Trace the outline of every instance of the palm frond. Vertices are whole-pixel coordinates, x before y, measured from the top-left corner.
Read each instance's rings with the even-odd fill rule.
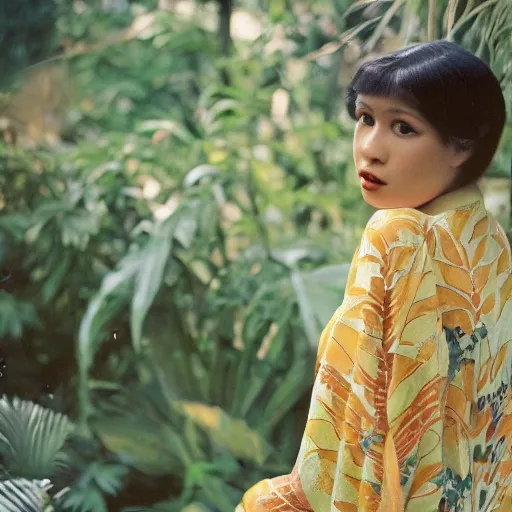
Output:
[[[27,478],[44,478],[54,475],[58,468],[64,464],[65,456],[61,450],[66,440],[73,429],[73,425],[67,417],[33,403],[15,398],[11,401],[5,396],[0,399],[0,453],[4,454],[4,466],[10,474]]]
[[[0,482],[0,509],[3,512],[43,512],[48,498],[46,491],[51,487],[48,480],[44,480],[40,481],[36,480],[32,481],[25,479],[14,479]]]

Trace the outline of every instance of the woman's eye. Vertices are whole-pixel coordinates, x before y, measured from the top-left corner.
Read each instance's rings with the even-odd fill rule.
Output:
[[[402,121],[398,121],[396,124],[400,126],[406,130],[406,132],[402,131],[401,129],[399,130],[401,135],[407,135],[410,133],[415,133],[415,131],[406,123]]]
[[[399,131],[399,135],[407,135],[411,134],[416,133],[414,129],[404,121],[395,121],[392,126],[396,125],[400,126]],[[368,125],[370,126],[373,122],[373,118],[369,114],[365,113],[361,113],[357,118],[358,122],[360,120],[363,125]],[[365,122],[365,118],[367,119]]]
[[[361,119],[362,120],[365,116],[371,119],[371,116],[367,115],[369,114],[363,113],[361,115],[360,113],[359,119]],[[362,124],[368,124],[366,123],[362,122],[364,123]]]

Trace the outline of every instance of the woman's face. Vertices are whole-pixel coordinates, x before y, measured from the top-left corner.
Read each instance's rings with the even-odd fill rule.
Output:
[[[390,98],[365,95],[358,95],[355,112],[357,121],[353,143],[353,154],[356,170],[359,173],[369,172],[378,178],[384,185],[376,186],[361,178],[361,189],[364,200],[374,208],[381,209],[405,207],[418,208],[447,192],[456,176],[458,168],[469,156],[469,151],[461,151],[443,144],[436,130],[422,117],[420,113],[401,101]]]

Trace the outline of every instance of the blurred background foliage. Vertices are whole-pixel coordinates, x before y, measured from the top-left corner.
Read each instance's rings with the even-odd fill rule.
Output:
[[[444,37],[458,42],[488,62],[500,80],[507,101],[508,121],[498,152],[482,183],[488,207],[509,230],[511,213],[512,7],[508,0],[469,1],[229,0],[203,1],[183,0],[27,0],[0,3],[0,47],[3,68],[0,103],[0,392],[0,505],[17,504],[20,489],[38,510],[104,511],[232,511],[245,489],[262,478],[289,472],[295,460],[307,413],[318,334],[342,300],[350,259],[372,209],[362,200],[352,160],[353,124],[343,106],[343,91],[360,61],[410,44]]]

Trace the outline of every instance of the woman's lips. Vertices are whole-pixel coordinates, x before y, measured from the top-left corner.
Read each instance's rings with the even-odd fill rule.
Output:
[[[372,191],[376,190],[382,186],[387,184],[381,180],[374,175],[370,173],[362,170],[359,174],[361,182],[361,186],[367,190]]]

